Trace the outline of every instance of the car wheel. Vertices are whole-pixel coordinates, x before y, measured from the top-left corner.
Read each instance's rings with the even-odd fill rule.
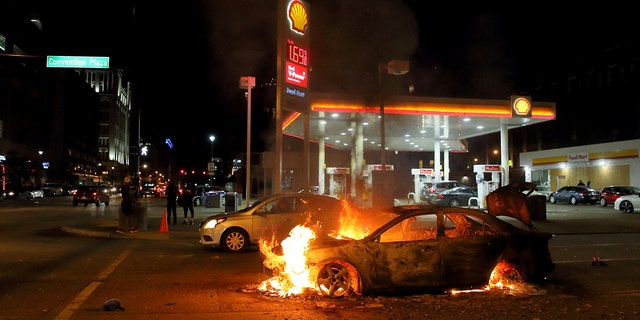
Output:
[[[200,199],[196,198],[195,200],[194,198],[194,206],[200,206],[200,201],[201,203]]]
[[[516,284],[524,282],[524,278],[520,268],[514,263],[504,261],[500,261],[494,268],[491,274],[489,284],[490,287],[509,287]]]
[[[78,203],[77,202],[73,202],[73,206],[78,206]]]
[[[85,207],[88,206],[88,202],[85,202],[84,205]]]
[[[460,205],[460,200],[456,199],[452,199],[451,201],[450,199],[449,206],[452,207],[459,207]]]
[[[104,203],[106,205],[104,206],[109,206],[109,202],[108,201]]]
[[[230,229],[223,234],[221,243],[224,250],[228,252],[240,252],[245,250],[248,245],[249,240],[249,236],[244,230],[238,229]]]
[[[570,203],[573,205],[576,205],[577,203],[577,199],[575,197],[571,197],[570,199]]]
[[[600,201],[600,205],[602,206],[606,206],[607,204],[605,199],[603,198],[601,198]]]
[[[356,293],[360,293],[360,289],[358,285],[358,278],[356,269],[349,263],[342,261],[331,261],[322,265],[317,277],[316,284],[322,295],[333,297],[341,297],[347,295],[352,292]]]
[[[633,213],[634,209],[633,205],[631,202],[627,201],[624,201],[620,203],[619,208],[620,211],[626,213]]]
[[[549,198],[549,202],[552,204],[555,204],[556,203],[556,199],[555,196],[550,196]]]

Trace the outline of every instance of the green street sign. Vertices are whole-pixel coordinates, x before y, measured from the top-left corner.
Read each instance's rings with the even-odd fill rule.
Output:
[[[109,69],[109,57],[96,57],[74,56],[47,56],[46,63],[47,68],[80,68],[103,69]]]

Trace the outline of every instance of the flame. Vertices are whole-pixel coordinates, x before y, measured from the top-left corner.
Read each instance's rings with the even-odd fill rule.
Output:
[[[275,268],[278,274],[269,279],[262,282],[258,289],[262,291],[274,292],[282,297],[301,294],[308,288],[315,289],[315,283],[309,277],[309,269],[306,263],[306,253],[308,250],[310,242],[316,238],[316,234],[311,228],[300,225],[296,225],[290,232],[288,237],[281,242],[283,256],[279,256],[270,250],[274,247],[266,241],[260,241],[260,250],[266,257],[265,262],[267,267],[271,266]],[[284,266],[284,270],[277,270],[277,266]]]
[[[262,282],[258,287],[259,291],[284,297],[301,294],[307,290],[320,292],[316,286],[315,279],[310,279],[310,271],[306,263],[306,255],[311,241],[315,240],[317,235],[321,233],[339,239],[361,239],[390,218],[388,214],[379,215],[355,208],[351,203],[343,201],[338,225],[336,230],[321,231],[325,227],[321,222],[312,223],[308,217],[306,222],[293,228],[286,239],[280,244],[282,255],[272,251],[278,244],[274,238],[259,240],[259,248],[264,257],[263,265],[273,273],[272,277]]]
[[[514,265],[505,261],[500,261],[494,268],[490,276],[489,283],[480,289],[460,290],[451,290],[450,293],[454,295],[462,293],[485,292],[495,292],[499,291],[504,292],[510,295],[516,295],[521,294],[530,295],[537,294],[538,290],[535,286],[524,281],[520,273]]]

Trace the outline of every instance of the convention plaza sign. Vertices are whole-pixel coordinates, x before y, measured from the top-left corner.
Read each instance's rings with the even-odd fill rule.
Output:
[[[47,56],[46,63],[46,68],[73,68],[77,69],[79,68],[102,69],[109,69],[109,57],[97,57],[75,56]]]

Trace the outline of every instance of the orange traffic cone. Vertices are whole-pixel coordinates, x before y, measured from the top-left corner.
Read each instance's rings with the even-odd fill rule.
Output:
[[[156,232],[160,232],[164,233],[169,232],[168,228],[167,217],[167,213],[165,209],[161,220],[160,229]]]

